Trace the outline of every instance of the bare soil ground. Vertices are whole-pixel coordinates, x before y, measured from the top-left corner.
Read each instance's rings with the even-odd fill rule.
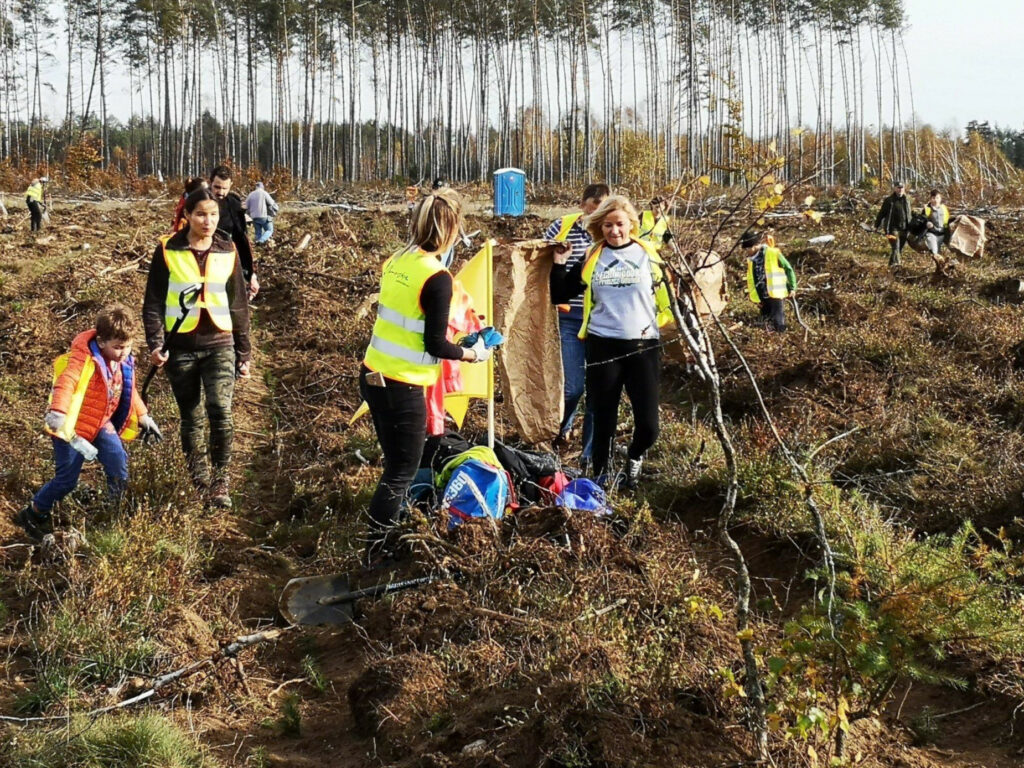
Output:
[[[157,448],[132,445],[132,499],[121,511],[104,508],[99,469],[88,467],[79,489],[60,509],[64,534],[49,553],[31,547],[9,518],[52,471],[50,448],[39,430],[54,358],[109,300],[140,307],[148,258],[170,219],[170,203],[56,206],[49,229],[32,237],[17,213],[0,226],[0,647],[0,715],[49,716],[110,705],[148,687],[154,677],[209,655],[236,636],[280,625],[276,596],[290,577],[338,571],[356,572],[360,516],[378,475],[380,453],[368,421],[346,426],[359,401],[355,377],[373,318],[372,298],[381,261],[403,241],[403,211],[286,210],[278,220],[273,246],[258,253],[263,290],[254,302],[255,374],[236,389],[235,509],[212,513],[189,488],[178,449],[176,408],[161,376],[151,398],[167,439]],[[468,525],[450,536],[428,521],[416,521],[407,539],[411,573],[443,565],[462,576],[364,606],[357,625],[294,632],[161,691],[151,705],[201,744],[208,764],[231,766],[719,766],[744,764],[752,750],[739,700],[723,694],[723,670],[740,671],[732,605],[732,565],[712,530],[722,493],[720,457],[704,449],[706,397],[680,364],[669,362],[664,378],[663,435],[649,462],[650,482],[636,499],[619,499],[619,526],[550,510],[531,510],[506,520],[499,531]],[[742,259],[730,258],[731,305],[726,321],[755,371],[784,438],[803,451],[855,426],[859,430],[821,454],[824,480],[875,505],[915,534],[954,532],[965,520],[1018,537],[1024,456],[1019,307],[1000,293],[1001,280],[1024,276],[1024,236],[997,224],[983,261],[962,261],[951,277],[935,277],[927,257],[911,255],[899,271],[886,268],[883,241],[857,229],[855,216],[835,216],[821,229],[782,223],[775,234],[801,276],[800,305],[809,329],[771,336],[753,324],[756,312],[742,296]],[[946,663],[969,682],[965,691],[926,681],[901,681],[890,706],[853,726],[847,760],[866,766],[1012,766],[1023,761],[1013,698],[995,684],[1017,661],[952,657]],[[800,513],[739,364],[722,348],[726,412],[746,457],[735,533],[752,562],[760,631],[768,638],[815,592],[805,576],[818,554],[793,519]],[[501,239],[537,237],[556,209],[506,222],[472,212],[467,227]],[[25,755],[46,724],[0,730],[0,763],[35,766]],[[817,765],[805,745],[776,735],[772,744],[780,765]],[[837,234],[837,244],[812,249],[805,240],[823,230]],[[706,226],[684,226],[681,238],[703,243]],[[483,414],[474,406],[468,431],[480,429]],[[295,247],[306,232],[314,239],[301,253]],[[732,232],[715,247],[728,252]]]

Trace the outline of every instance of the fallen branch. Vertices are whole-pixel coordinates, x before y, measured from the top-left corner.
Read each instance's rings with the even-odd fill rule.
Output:
[[[191,676],[205,668],[213,666],[221,660],[234,658],[242,650],[251,646],[277,639],[294,628],[287,627],[268,630],[239,637],[209,657],[199,660],[179,669],[157,678],[150,688],[134,696],[112,705],[82,713],[85,717],[92,718],[148,701],[154,697],[158,691],[169,684]],[[68,713],[63,715],[27,717],[0,716],[0,721],[26,726],[35,723],[69,721],[77,713]]]

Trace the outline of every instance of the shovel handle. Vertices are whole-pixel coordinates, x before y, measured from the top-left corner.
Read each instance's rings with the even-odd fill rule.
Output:
[[[425,576],[397,582],[379,584],[340,595],[322,598],[317,601],[318,605],[326,606],[355,601],[363,598],[376,597],[428,584],[438,580],[438,576]]]

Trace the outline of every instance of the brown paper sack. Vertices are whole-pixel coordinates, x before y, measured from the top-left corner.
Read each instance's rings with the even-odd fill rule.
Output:
[[[965,257],[980,257],[984,255],[985,235],[985,220],[975,216],[960,215],[954,225],[948,248]]]
[[[728,305],[729,298],[725,263],[721,256],[712,250],[687,254],[686,258],[696,275],[695,284],[691,284],[687,275],[683,275],[690,287],[695,306],[701,319],[706,322],[714,315],[719,315]],[[690,353],[678,340],[680,334],[674,323],[662,329],[665,354],[670,358],[678,362],[684,363],[689,361]]]
[[[551,304],[549,286],[553,246],[541,240],[496,246],[494,253],[494,325],[506,338],[498,359],[506,413],[525,442],[534,443],[552,439],[558,435],[563,413],[564,384],[556,308]]]

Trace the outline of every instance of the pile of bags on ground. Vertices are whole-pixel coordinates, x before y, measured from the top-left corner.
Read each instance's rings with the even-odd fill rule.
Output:
[[[520,450],[496,441],[493,449],[483,445],[474,445],[457,432],[449,431],[443,435],[428,437],[421,466],[409,491],[409,503],[447,514],[449,531],[472,519],[499,520],[516,509],[537,504],[589,512],[602,515],[611,513],[604,490],[589,478],[569,478],[554,454]]]

